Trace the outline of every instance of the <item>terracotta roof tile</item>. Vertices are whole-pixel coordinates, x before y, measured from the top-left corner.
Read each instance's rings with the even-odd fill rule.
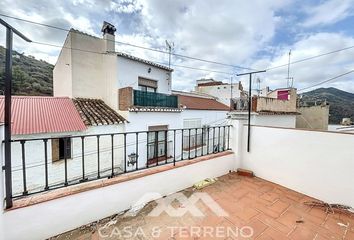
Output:
[[[79,98],[74,98],[73,101],[77,110],[79,113],[86,126],[104,125],[108,125],[124,123],[126,120],[120,115],[115,111],[107,105],[106,105],[104,101],[99,99]]]
[[[198,87],[203,86],[215,86],[224,85],[228,85],[220,81],[213,81],[215,82],[200,83],[198,83]]]
[[[219,102],[214,99],[200,97],[196,97],[183,95],[177,95],[179,99],[179,104],[180,104],[186,107],[186,109],[201,110],[212,110],[229,111],[229,107]]]

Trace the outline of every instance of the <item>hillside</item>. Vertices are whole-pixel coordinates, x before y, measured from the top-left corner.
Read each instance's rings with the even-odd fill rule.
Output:
[[[332,124],[339,124],[344,117],[351,117],[352,121],[354,120],[354,94],[347,92],[334,88],[320,88],[309,92],[303,93],[302,101],[312,103],[316,101],[318,102],[322,102],[326,100],[330,105],[330,115],[329,122]]]
[[[35,59],[30,56],[26,56],[22,54],[15,51],[13,53],[13,95],[52,95],[53,87],[52,72],[54,66],[44,61]],[[5,48],[0,45],[0,93],[3,94],[4,86],[4,79],[5,57]]]

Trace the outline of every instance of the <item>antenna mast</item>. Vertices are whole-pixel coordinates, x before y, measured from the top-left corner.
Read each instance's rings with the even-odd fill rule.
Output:
[[[169,60],[168,65],[170,69],[171,62],[171,58],[172,52],[174,48],[174,44],[173,42],[169,43],[166,39],[165,41],[167,50],[168,50],[169,54]]]
[[[288,55],[288,64],[287,79],[287,87],[290,87],[290,68],[291,54],[291,48]]]

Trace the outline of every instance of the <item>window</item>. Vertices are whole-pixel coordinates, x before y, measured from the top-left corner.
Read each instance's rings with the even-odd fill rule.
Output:
[[[139,85],[139,89],[140,91],[149,92],[156,92],[156,88],[154,88],[147,86]]]
[[[147,92],[156,92],[157,86],[157,81],[141,77],[138,77],[138,80],[139,90]]]
[[[289,90],[279,90],[277,93],[277,99],[280,100],[289,100],[289,95],[290,97]]]
[[[148,155],[148,164],[152,164],[157,162],[158,161],[165,161],[167,158],[167,134],[168,126],[164,125],[160,125],[162,126],[150,126],[148,129],[149,133],[148,134],[148,145],[147,143],[148,151],[147,149]]]
[[[184,130],[183,133],[183,149],[186,150],[193,149],[202,146],[205,142],[205,137],[206,132],[204,130],[204,136],[202,136],[202,132],[201,127],[202,127],[201,120],[200,118],[195,118],[191,119],[184,119],[183,122],[183,128],[186,129],[191,129],[189,130]],[[202,140],[203,138],[203,142],[202,144]]]
[[[71,158],[71,138],[59,138],[57,139],[52,139],[52,160],[53,162],[65,159],[65,152],[66,154],[66,158],[69,159]],[[66,142],[66,147],[65,144],[65,140]]]

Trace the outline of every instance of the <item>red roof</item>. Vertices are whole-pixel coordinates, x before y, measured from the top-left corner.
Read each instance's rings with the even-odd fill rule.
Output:
[[[190,96],[182,95],[178,95],[179,101],[180,104],[185,105],[187,109],[200,110],[214,110],[229,111],[229,107],[211,98],[206,98]]]
[[[199,83],[198,82],[198,86],[213,86],[224,85],[228,85],[220,81],[212,81],[214,82]]]
[[[54,97],[22,96],[12,96],[12,134],[15,135],[27,134],[46,133],[72,132],[85,130],[86,127],[82,120],[71,99],[67,97]],[[1,116],[0,121],[4,123],[4,97],[0,96],[0,110]]]

